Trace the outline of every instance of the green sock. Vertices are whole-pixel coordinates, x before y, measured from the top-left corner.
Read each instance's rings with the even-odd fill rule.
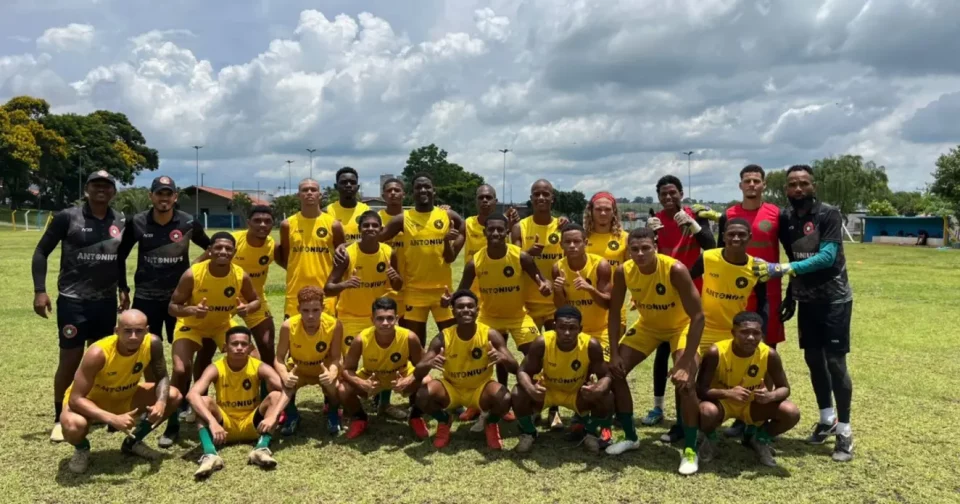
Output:
[[[486,424],[494,424],[498,423],[501,419],[502,418],[498,415],[491,413],[489,413],[486,419]]]
[[[684,426],[683,428],[685,444],[685,447],[691,449],[696,452],[697,449],[698,427],[688,427]]]
[[[152,431],[152,427],[150,422],[146,419],[140,421],[133,433],[134,437],[136,441],[140,441],[148,435]]]
[[[766,430],[765,425],[757,430],[756,437],[757,440],[762,443],[769,443],[772,441],[772,437]]]
[[[81,442],[75,445],[76,450],[90,450],[91,446],[89,440],[85,438],[81,441]]]
[[[584,426],[584,431],[588,434],[597,435],[599,425],[598,420],[591,415],[580,416],[581,421]]]
[[[442,410],[432,414],[432,417],[437,421],[442,424],[447,424],[451,423],[450,415],[447,411]]]
[[[268,448],[273,436],[269,434],[264,434],[260,436],[260,437],[254,449]]]
[[[205,455],[217,455],[217,450],[214,444],[209,428],[205,427],[201,427],[198,432],[202,448]]]
[[[521,432],[525,434],[536,435],[536,428],[534,424],[534,415],[529,415],[527,416],[518,417],[518,421]]]
[[[756,435],[757,433],[757,427],[754,425],[747,425],[744,430],[743,434],[743,438],[748,439]]]
[[[595,420],[600,428],[611,429],[612,427],[613,419],[612,415],[608,415],[605,417],[601,417]]]
[[[715,430],[705,435],[710,441],[717,441],[718,437],[716,432]]]
[[[284,410],[288,419],[299,415],[298,409],[295,402],[295,397],[290,400],[290,401]]]
[[[638,437],[635,429],[633,412],[627,413],[617,413],[616,416],[624,432],[626,439],[630,441],[638,441]]]
[[[384,408],[389,407],[391,403],[392,391],[388,389],[380,393],[380,407]]]

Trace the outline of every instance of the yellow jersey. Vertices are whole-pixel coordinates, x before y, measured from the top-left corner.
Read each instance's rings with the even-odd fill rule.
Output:
[[[405,376],[413,371],[413,365],[410,361],[409,352],[409,339],[410,331],[396,325],[394,338],[390,345],[384,349],[377,343],[375,331],[376,327],[370,327],[362,331],[359,336],[362,342],[362,366],[358,373],[366,375],[382,375],[384,380],[392,379],[389,375],[399,372]]]
[[[586,253],[595,254],[607,260],[613,269],[626,262],[629,258],[629,252],[627,244],[628,233],[622,230],[616,236],[610,233],[591,233],[587,239]]]
[[[275,240],[268,235],[262,247],[253,247],[247,240],[248,231],[244,230],[233,233],[236,241],[236,252],[233,262],[244,270],[249,276],[262,304],[266,303],[265,290],[265,285],[270,266],[274,260]]]
[[[482,386],[493,378],[493,367],[489,366],[489,333],[490,327],[479,322],[475,333],[469,340],[464,340],[457,335],[457,326],[448,327],[442,331],[444,343],[444,353],[445,359],[443,371],[443,379],[458,388],[475,389]]]
[[[339,201],[331,202],[326,208],[325,212],[333,216],[335,220],[340,221],[344,233],[345,243],[349,245],[360,239],[360,216],[370,209],[368,205],[362,202],[358,201],[354,208],[346,208],[342,206]]]
[[[300,314],[292,316],[289,320],[289,350],[290,358],[294,364],[298,366],[298,373],[307,376],[318,376],[322,372],[321,366],[331,347],[337,322],[336,318],[326,313],[321,313],[319,328],[315,334],[308,334],[302,324],[302,318]]]
[[[761,341],[751,357],[740,357],[733,353],[733,338],[715,343],[719,351],[719,360],[710,387],[716,389],[730,389],[739,386],[749,390],[755,390],[765,387],[764,380],[767,370],[769,352],[770,347]]]
[[[379,247],[378,252],[371,254],[367,254],[361,251],[358,243],[354,243],[345,248],[349,261],[348,266],[341,281],[347,281],[355,270],[361,281],[360,287],[346,289],[340,292],[337,305],[338,316],[356,318],[369,318],[373,302],[378,298],[385,296],[392,291],[386,271],[390,266],[391,247],[384,243],[378,243]]]
[[[564,291],[568,304],[576,307],[582,314],[582,331],[586,333],[597,333],[607,329],[608,315],[608,310],[597,305],[589,292],[578,290],[573,286],[578,273],[569,266],[568,258],[564,258],[557,263],[561,275],[565,278]],[[597,269],[603,259],[599,256],[592,254],[586,254],[587,258],[586,265],[578,272],[589,283],[594,286],[598,285]]]
[[[446,210],[435,207],[430,213],[419,212],[414,209],[404,210],[404,234],[406,238],[406,276],[404,280],[405,288],[426,290],[450,287],[452,283],[452,274],[451,265],[444,260],[443,255],[445,237],[450,228],[450,220]]]
[[[733,325],[733,318],[747,307],[748,300],[758,280],[753,274],[754,257],[747,255],[748,259],[745,265],[735,265],[728,262],[724,259],[722,253],[723,249],[718,248],[703,252],[702,259],[704,268],[702,296],[705,321],[705,328],[714,332],[731,332]]]
[[[219,376],[215,383],[216,402],[222,413],[238,421],[242,421],[260,405],[260,378],[258,372],[261,361],[252,357],[248,357],[246,365],[238,371],[232,370],[227,363],[227,358],[220,359],[214,363],[218,371]]]
[[[592,337],[584,333],[579,334],[576,347],[572,351],[563,352],[557,346],[557,336],[556,331],[546,331],[543,335],[545,347],[541,377],[545,388],[568,393],[577,391],[584,383],[589,373],[590,363],[588,348]]]
[[[97,372],[92,386],[86,398],[99,406],[127,404],[131,401],[136,392],[145,368],[151,363],[151,353],[152,335],[147,334],[136,353],[128,356],[121,355],[117,348],[118,336],[114,334],[94,342],[90,347],[99,347],[103,353],[105,360],[103,368]],[[73,386],[72,382],[65,393],[64,402],[68,402]]]
[[[533,258],[542,276],[549,276],[554,264],[562,258],[563,254],[560,244],[559,220],[553,217],[548,225],[540,225],[535,223],[532,215],[520,220],[521,241],[521,250],[529,250],[535,242],[544,245],[541,255]],[[539,291],[538,287],[530,278],[525,276],[524,281],[524,287],[525,303],[553,304],[552,297],[542,295]]]
[[[486,227],[480,223],[477,216],[472,216],[465,219],[465,225],[466,233],[464,249],[466,261],[474,257],[476,253],[487,246],[486,238],[484,232]],[[478,293],[479,285],[476,277],[470,288],[474,293]]]
[[[403,232],[400,232],[391,239],[385,242],[388,245],[394,250],[397,251],[397,264],[398,262],[397,272],[402,276],[400,277],[406,279],[405,272],[405,244],[406,240]],[[386,209],[381,209],[379,213],[383,226],[386,226],[394,216],[387,214]]]
[[[215,329],[229,326],[232,318],[236,311],[243,280],[244,271],[240,266],[231,263],[229,273],[223,277],[218,277],[211,274],[209,270],[210,261],[204,261],[191,266],[194,283],[189,305],[196,306],[205,298],[208,312],[204,318],[186,317],[182,319],[182,325],[191,328]]]
[[[653,274],[646,275],[641,272],[638,265],[632,260],[626,261],[623,265],[625,284],[635,302],[640,318],[640,327],[647,330],[660,333],[669,333],[681,331],[690,324],[689,317],[683,307],[679,293],[673,285],[671,280],[670,271],[677,260],[666,255],[657,254],[657,268]]]
[[[321,287],[326,284],[333,266],[333,231],[334,219],[329,213],[321,213],[317,218],[306,218],[300,212],[288,218],[289,230],[289,248],[286,281],[286,291],[287,297],[296,297],[297,293],[304,287],[312,285]]]
[[[511,244],[506,244],[507,251],[504,257],[499,259],[490,259],[486,245],[473,256],[479,300],[479,316],[487,319],[506,320],[519,322],[525,317],[524,300],[522,286],[524,273],[520,263],[521,248]]]

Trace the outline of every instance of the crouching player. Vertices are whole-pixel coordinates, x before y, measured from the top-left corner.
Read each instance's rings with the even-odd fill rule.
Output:
[[[700,460],[706,463],[715,456],[716,429],[729,418],[740,420],[747,425],[746,442],[758,454],[761,464],[776,468],[773,450],[770,446],[771,439],[791,429],[799,422],[800,412],[796,405],[789,401],[790,388],[779,356],[775,350],[762,342],[764,321],[759,314],[752,312],[740,312],[733,319],[733,338],[715,343],[703,357],[699,372],[697,385],[700,398],[700,429],[706,436],[699,450]],[[775,386],[774,391],[767,390],[764,379],[768,374]]]

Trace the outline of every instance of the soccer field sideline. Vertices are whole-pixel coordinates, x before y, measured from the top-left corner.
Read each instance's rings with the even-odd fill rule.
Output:
[[[960,257],[952,252],[846,244],[855,301],[850,367],[855,381],[853,422],[858,454],[850,465],[830,462],[830,444],[814,448],[801,442],[818,413],[801,354],[797,349],[795,323],[788,324],[788,342],[781,346],[794,399],[804,415],[799,426],[776,444],[781,468],[771,470],[756,464],[753,452],[724,441],[719,459],[701,467],[702,473],[687,480],[675,474],[680,451],[653,441],[665,427],[641,428],[642,449],[617,459],[591,456],[554,434],[542,435],[532,453],[523,458],[510,451],[518,439],[515,424],[503,425],[506,452],[487,453],[481,436],[467,433],[467,426],[455,426],[451,445],[440,454],[428,443],[413,442],[405,424],[374,421],[367,436],[352,442],[321,436],[320,395],[312,389],[299,398],[305,414],[299,435],[274,444],[279,469],[268,474],[244,465],[246,445],[222,450],[227,467],[206,483],[194,484],[191,477],[197,455],[195,429],[186,426],[183,438],[162,463],[152,464],[119,455],[120,437],[97,429],[90,437],[93,448],[90,471],[81,477],[66,473],[71,447],[46,441],[52,417],[52,375],[56,359],[56,324],[33,315],[29,261],[39,233],[0,233],[0,259],[7,288],[3,293],[0,368],[9,377],[0,398],[5,413],[0,419],[0,458],[7,470],[0,478],[0,486],[9,502],[73,502],[235,500],[260,494],[259,501],[467,502],[471,501],[744,502],[845,500],[851,502],[960,502],[959,442],[952,435],[960,408],[959,379],[949,372],[960,343],[953,335],[960,319],[954,302],[960,282]],[[639,417],[651,404],[650,364],[645,363],[630,378]],[[273,308],[281,305],[283,270],[274,266],[266,289]],[[50,257],[47,287],[54,292],[59,250]],[[129,261],[128,274],[132,276],[135,261]],[[155,435],[146,442],[155,447]]]

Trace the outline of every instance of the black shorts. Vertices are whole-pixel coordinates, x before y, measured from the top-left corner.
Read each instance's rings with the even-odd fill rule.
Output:
[[[799,343],[801,349],[820,348],[836,352],[846,353],[850,352],[850,332],[853,301],[849,301],[845,303],[829,304],[798,303],[798,310],[797,314]]]
[[[135,297],[132,304],[132,308],[142,311],[146,315],[150,332],[161,337],[161,331],[165,329],[165,332],[168,342],[172,343],[176,321],[176,318],[168,313],[169,301],[147,300]]]
[[[117,319],[117,300],[112,298],[95,301],[82,301],[59,296],[56,303],[57,307],[57,321],[59,333],[59,348],[64,349],[84,348],[85,344],[91,343],[114,333]]]

